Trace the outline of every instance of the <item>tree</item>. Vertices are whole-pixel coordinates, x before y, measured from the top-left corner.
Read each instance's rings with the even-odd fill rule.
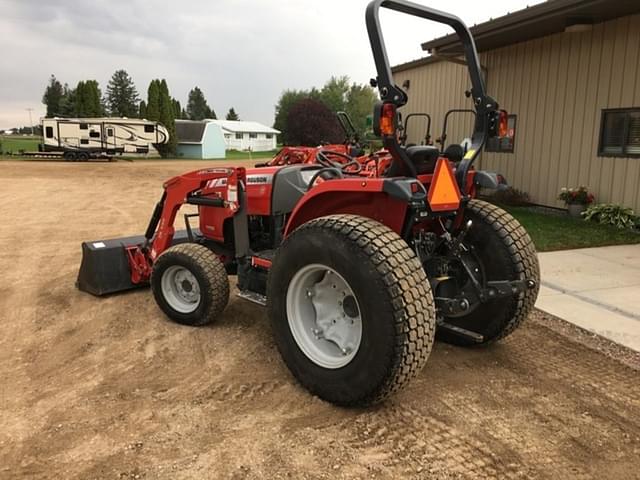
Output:
[[[139,105],[139,118],[143,119],[147,118],[147,109],[146,102],[143,100],[142,100]]]
[[[372,114],[374,105],[378,98],[376,92],[368,85],[360,85],[353,83],[349,89],[346,99],[345,110],[350,117],[360,137],[363,138],[367,128],[367,117]]]
[[[172,103],[174,111],[174,115],[175,119],[183,119],[182,114],[183,109],[182,108],[180,103],[177,99],[173,98],[172,99]]]
[[[146,118],[149,120],[159,121],[160,117],[160,81],[155,79],[150,82],[148,89],[147,95],[146,112]]]
[[[172,156],[176,154],[177,146],[177,140],[175,126],[175,100],[170,95],[166,80],[154,79],[149,84],[147,95],[147,102],[145,106],[146,119],[159,122],[166,127],[169,134],[169,143],[157,146],[158,152],[164,157]]]
[[[158,147],[159,153],[164,157],[175,156],[177,152],[177,139],[175,125],[175,119],[174,104],[170,95],[167,83],[165,79],[159,81],[159,97],[160,115],[159,122],[165,126],[169,134],[169,142]]]
[[[103,107],[101,101],[101,93],[98,82],[94,80],[89,80],[85,81],[80,81],[73,92],[74,95],[73,104],[74,115],[80,117],[99,117],[103,115]]]
[[[61,115],[61,104],[64,92],[62,84],[56,79],[55,75],[51,74],[48,85],[46,88],[41,102],[46,105],[46,116],[49,117],[57,116]]]
[[[335,77],[332,76],[329,81],[328,80],[320,91],[320,99],[329,109],[335,113],[339,111],[345,111],[345,108],[349,91],[349,79],[347,76]]]
[[[226,116],[226,120],[235,121],[239,121],[240,119],[239,115],[236,113],[233,107],[231,107],[228,112]]]
[[[70,117],[77,116],[77,97],[75,89],[70,88],[66,82],[63,87],[63,93],[62,98],[60,104],[60,115],[66,117]]]
[[[338,124],[335,114],[321,101],[310,98],[304,98],[292,105],[289,111],[287,119],[288,133],[288,139],[294,144],[304,146],[315,146],[319,145],[323,142],[336,143],[342,141],[344,136]]]
[[[208,105],[203,93],[200,88],[196,86],[189,93],[187,107],[186,109],[189,119],[194,120],[202,120],[206,118],[213,119],[217,118],[214,111]]]
[[[136,117],[138,113],[139,96],[134,83],[132,79],[125,70],[117,70],[111,78],[107,86],[106,93],[106,98],[110,114],[115,116],[132,117]]]
[[[283,144],[287,145],[291,145],[293,144],[289,134],[288,121],[289,113],[292,106],[302,100],[310,97],[309,92],[296,90],[285,90],[281,95],[275,108],[275,115],[274,128],[281,132],[280,138]]]

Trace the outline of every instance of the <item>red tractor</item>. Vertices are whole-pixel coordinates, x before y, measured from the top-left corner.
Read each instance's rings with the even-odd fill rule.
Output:
[[[374,130],[382,139],[391,162],[383,174],[318,156],[319,163],[255,168],[206,168],[168,179],[144,236],[84,243],[78,288],[99,295],[150,284],[157,304],[168,317],[181,324],[202,325],[216,321],[222,314],[230,295],[229,274],[236,274],[240,297],[266,306],[278,349],[293,375],[309,390],[323,399],[341,405],[366,405],[379,402],[408,383],[425,365],[437,331],[442,340],[465,346],[484,345],[503,338],[517,328],[533,307],[539,287],[539,266],[531,238],[515,219],[499,208],[473,198],[482,174],[471,168],[489,136],[496,135],[505,122],[496,102],[486,94],[474,43],[468,28],[456,17],[402,0],[375,0],[367,6],[366,21],[377,70],[377,85],[381,99],[374,109]],[[471,147],[457,167],[431,146],[401,147],[397,133],[397,109],[406,103],[408,97],[393,81],[377,16],[382,7],[450,25],[457,31],[464,46],[472,84],[472,99],[477,115]],[[199,213],[185,216],[186,230],[175,232],[174,223],[183,204],[196,205]],[[199,228],[190,227],[190,217],[198,216]]]

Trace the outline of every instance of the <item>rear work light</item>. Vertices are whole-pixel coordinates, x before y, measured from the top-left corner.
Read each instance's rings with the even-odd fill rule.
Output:
[[[396,105],[389,103],[385,103],[382,107],[379,126],[381,135],[386,136],[391,136],[395,135],[396,129],[395,125],[396,121]]]
[[[501,110],[499,113],[498,136],[501,138],[507,137],[509,132],[508,119],[509,115],[506,110]]]

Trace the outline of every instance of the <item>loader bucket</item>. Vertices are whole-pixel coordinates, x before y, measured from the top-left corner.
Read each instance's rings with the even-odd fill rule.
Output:
[[[140,245],[145,241],[145,237],[141,235],[107,240],[90,241],[82,243],[82,259],[76,285],[79,290],[87,292],[97,296],[101,296],[137,288],[146,285],[131,283],[131,273],[125,247]],[[173,239],[173,245],[189,241],[186,229],[175,233]]]

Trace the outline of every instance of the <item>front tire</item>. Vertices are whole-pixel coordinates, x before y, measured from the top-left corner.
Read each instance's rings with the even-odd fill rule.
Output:
[[[268,311],[278,348],[289,369],[303,386],[326,401],[345,406],[367,405],[379,402],[400,389],[419,373],[426,362],[432,346],[435,330],[435,311],[432,294],[423,269],[415,254],[397,234],[387,227],[373,220],[353,215],[334,215],[313,220],[301,226],[284,241],[275,257],[268,279]]]
[[[160,308],[169,318],[178,323],[193,326],[201,326],[212,322],[218,318],[228,303],[229,297],[229,283],[226,271],[220,259],[209,249],[201,245],[193,243],[183,243],[169,248],[157,258],[154,264],[151,279],[151,286],[155,300]]]

